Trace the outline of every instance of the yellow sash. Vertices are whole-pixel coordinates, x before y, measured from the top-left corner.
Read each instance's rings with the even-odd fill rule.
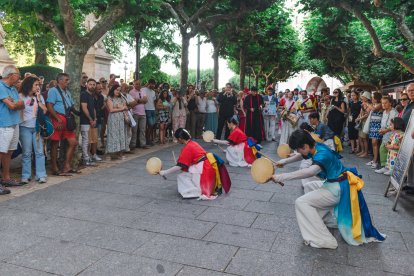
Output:
[[[338,152],[342,152],[343,151],[343,147],[340,139],[338,136],[334,136],[334,142],[336,147],[336,151]]]
[[[216,188],[220,188],[222,187],[221,178],[220,180],[220,175],[217,162],[213,154],[211,153],[207,153],[206,156],[208,160],[212,166],[215,172]]]
[[[359,202],[358,198],[358,194],[357,192],[362,189],[364,185],[364,181],[360,178],[349,171],[346,172],[346,173],[349,184],[350,190],[350,198],[352,217],[352,231],[354,239],[360,241],[361,236],[362,222],[360,212]]]

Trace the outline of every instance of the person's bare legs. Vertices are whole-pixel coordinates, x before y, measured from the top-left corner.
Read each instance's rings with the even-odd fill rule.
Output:
[[[373,155],[373,159],[374,163],[378,163],[379,148],[378,141],[377,139],[372,139]]]
[[[13,151],[9,151],[8,153],[0,153],[2,168],[2,179],[5,180],[9,180],[11,179],[10,174],[10,168],[11,158]]]
[[[166,126],[165,123],[160,123],[159,127],[161,128],[159,130],[160,144],[164,144],[165,142],[165,130]]]
[[[59,141],[51,141],[51,153],[50,151],[51,161],[52,171],[54,172],[58,172],[59,170],[57,163],[57,155],[59,143]]]
[[[77,140],[74,138],[70,138],[68,139],[67,140],[68,144],[66,154],[66,159],[65,159],[63,171],[66,172],[70,171],[71,169],[71,164],[75,148],[78,144]]]
[[[92,155],[92,156],[96,155],[97,151],[97,145],[99,144],[95,143],[91,143],[93,144],[90,144],[90,152]]]

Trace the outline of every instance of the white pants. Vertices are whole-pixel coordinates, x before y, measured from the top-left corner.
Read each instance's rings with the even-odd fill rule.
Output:
[[[203,163],[205,162],[200,162],[197,164],[189,167],[189,168],[188,172],[182,172],[177,175],[177,179],[178,191],[183,198],[197,198],[201,196],[200,178],[203,171]]]
[[[288,144],[289,138],[293,132],[297,129],[297,127],[293,127],[288,121],[283,121],[282,124],[281,136],[279,144]]]
[[[268,141],[272,141],[272,139],[275,139],[276,121],[277,118],[276,115],[265,115],[264,118],[264,124],[265,134],[265,139]]]
[[[295,200],[295,206],[296,216],[301,233],[305,243],[313,247],[320,248],[337,249],[338,244],[335,238],[328,229],[324,221],[332,219],[331,210],[339,203],[340,197],[339,195],[335,195],[327,189],[322,188],[309,192]]]
[[[244,143],[240,143],[240,144],[232,146],[228,146],[226,152],[226,158],[229,163],[230,166],[235,167],[244,167],[248,166],[244,159]]]

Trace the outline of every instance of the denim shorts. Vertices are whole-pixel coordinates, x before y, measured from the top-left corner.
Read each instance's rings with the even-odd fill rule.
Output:
[[[147,122],[148,125],[152,127],[153,126],[156,124],[156,114],[155,110],[145,110]]]

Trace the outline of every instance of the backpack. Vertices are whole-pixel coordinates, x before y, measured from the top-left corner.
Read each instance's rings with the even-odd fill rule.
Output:
[[[52,136],[54,132],[54,128],[50,118],[44,113],[43,109],[39,107],[37,111],[37,115],[36,124],[35,128],[37,133],[41,134],[40,135],[43,139],[47,139],[51,136]]]

